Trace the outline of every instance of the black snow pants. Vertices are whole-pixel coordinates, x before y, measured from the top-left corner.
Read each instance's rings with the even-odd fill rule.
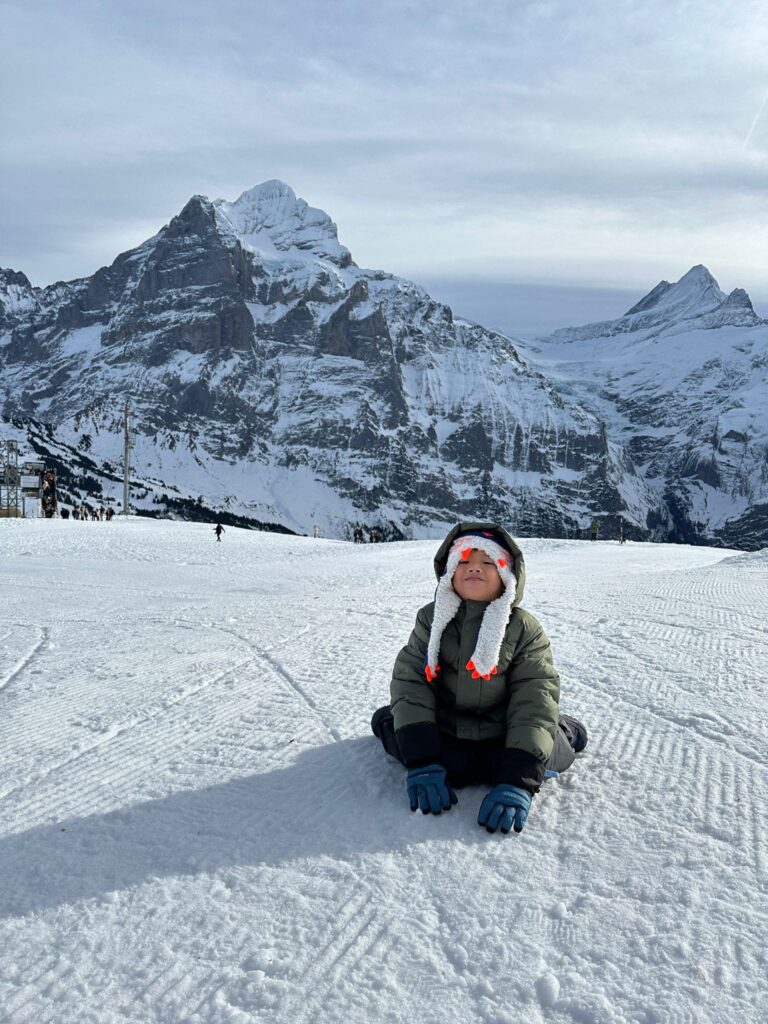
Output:
[[[497,781],[504,747],[504,739],[480,741],[460,739],[446,733],[441,733],[442,747],[440,762],[446,770],[448,782],[455,788],[471,785],[488,784],[493,785]],[[579,729],[586,731],[577,721],[567,716],[560,716],[559,726],[556,731],[553,751],[545,765],[545,769],[561,773],[567,770],[573,763],[579,738]],[[392,713],[389,706],[379,708],[374,714],[371,723],[372,731],[380,740],[386,752],[404,764],[397,742]]]

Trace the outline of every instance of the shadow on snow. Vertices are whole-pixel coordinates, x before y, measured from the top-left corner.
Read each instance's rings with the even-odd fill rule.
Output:
[[[305,858],[329,857],[345,861],[367,853],[404,852],[411,846],[442,838],[474,843],[488,837],[474,823],[480,797],[462,801],[451,813],[428,821],[408,809],[402,767],[385,755],[375,737],[345,740],[301,752],[290,766],[195,790],[185,790],[115,811],[61,820],[0,839],[0,917],[19,916],[49,907],[95,898],[160,878],[193,876],[239,866],[276,866]]]

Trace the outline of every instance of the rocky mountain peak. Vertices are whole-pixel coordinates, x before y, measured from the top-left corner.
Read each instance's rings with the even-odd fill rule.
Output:
[[[293,206],[301,202],[292,187],[280,179],[269,179],[244,191],[232,205],[237,206],[260,206],[265,208],[281,204]]]
[[[743,288],[735,288],[726,298],[723,303],[723,307],[745,309],[754,313],[754,309],[749,295]]]
[[[26,275],[21,272],[8,268],[0,268],[0,289],[11,285],[24,288],[31,289],[32,285]]]
[[[330,261],[341,267],[352,265],[351,253],[338,241],[336,225],[324,211],[310,206],[285,183],[278,180],[269,180],[245,191],[232,203],[218,199],[213,203],[221,232],[239,240],[243,247],[265,257],[303,254]]]
[[[704,311],[706,306],[719,305],[726,297],[719,287],[718,283],[706,267],[702,265],[695,265],[665,294],[664,303],[670,305],[689,302],[695,303],[699,310]]]
[[[206,196],[196,195],[189,199],[179,214],[173,218],[164,230],[166,238],[175,238],[184,237],[190,234],[195,234],[205,237],[216,228],[216,223],[213,206]]]
[[[675,319],[685,319],[710,312],[722,304],[726,298],[725,293],[721,291],[717,282],[706,267],[702,265],[696,265],[674,284],[662,281],[638,303],[629,310],[625,316],[630,316],[651,311]]]
[[[0,268],[0,327],[11,321],[17,316],[29,312],[37,306],[38,301],[30,281],[23,273],[10,269]]]
[[[657,285],[624,315],[629,316],[648,310],[656,306],[672,286],[670,282],[663,280]]]

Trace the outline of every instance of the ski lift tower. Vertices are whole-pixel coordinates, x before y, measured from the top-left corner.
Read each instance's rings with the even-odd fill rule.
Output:
[[[129,428],[129,405],[126,399],[124,411],[124,470],[123,493],[123,504],[122,515],[129,516],[130,498],[130,485],[129,481],[130,463],[130,450],[131,446]]]
[[[0,517],[18,517],[22,515],[20,496],[20,484],[21,480],[18,461],[19,457],[18,443],[14,440],[6,440],[0,439]]]

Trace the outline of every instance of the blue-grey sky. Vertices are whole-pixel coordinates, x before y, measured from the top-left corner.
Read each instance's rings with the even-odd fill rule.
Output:
[[[611,316],[662,278],[675,281],[694,264],[705,263],[726,291],[743,285],[759,301],[768,297],[768,11],[763,0],[417,0],[162,0],[1,0],[0,131],[0,265],[24,271],[36,285],[88,274],[157,231],[195,192],[230,199],[268,177],[284,179],[308,202],[329,212],[358,264],[385,269],[466,297],[465,314],[481,320],[483,294],[504,303],[504,286],[537,285],[545,314],[560,318],[553,305],[580,288]]]

